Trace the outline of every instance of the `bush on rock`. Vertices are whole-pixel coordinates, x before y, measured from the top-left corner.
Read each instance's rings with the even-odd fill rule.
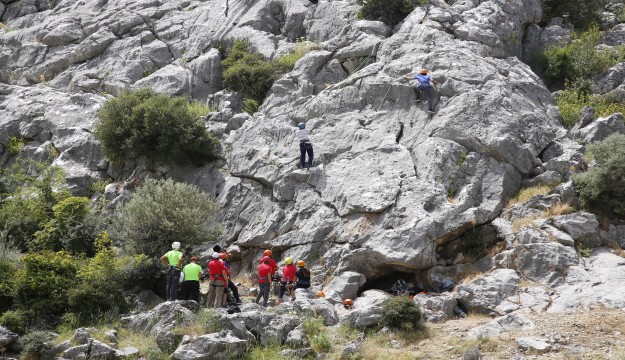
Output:
[[[106,102],[98,113],[99,121],[96,125],[94,134],[101,143],[103,152],[107,158],[113,162],[117,163],[143,156],[158,163],[185,163],[202,164],[218,158],[219,141],[207,131],[193,103],[182,97],[175,97],[171,98],[165,95],[157,94],[151,89],[144,88],[136,91],[125,91],[119,96]]]
[[[556,17],[565,16],[578,28],[586,28],[597,22],[603,8],[608,2],[607,0],[568,0],[564,1],[560,0],[542,0],[543,14],[543,19],[547,20]]]
[[[370,20],[381,21],[392,27],[404,20],[416,7],[427,4],[428,0],[356,0],[357,4],[362,5],[362,7],[357,14],[358,18]]]
[[[599,209],[607,210],[622,216],[625,214],[625,135],[619,134],[614,134],[603,141],[589,145],[587,154],[597,163],[586,172],[573,177],[573,184],[575,188],[580,194],[580,199],[584,205]]]
[[[396,296],[388,299],[382,304],[382,324],[391,328],[402,330],[414,330],[418,329],[418,326],[421,319],[421,312],[418,306],[410,298],[403,296]]]

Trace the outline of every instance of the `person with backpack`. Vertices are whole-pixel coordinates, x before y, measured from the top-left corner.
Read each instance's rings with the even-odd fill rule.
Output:
[[[177,300],[177,292],[180,279],[181,270],[183,261],[183,255],[180,250],[181,242],[172,242],[172,249],[161,257],[159,260],[168,266],[167,274],[166,291],[166,301],[173,301]]]
[[[184,300],[193,300],[199,303],[200,285],[200,279],[202,271],[201,266],[197,264],[198,258],[195,256],[191,256],[190,263],[185,266],[182,270],[184,274],[184,280],[181,285],[182,292],[181,297]]]
[[[271,283],[272,276],[275,270],[270,264],[271,257],[265,256],[261,259],[261,263],[258,267],[258,275],[259,291],[256,298],[256,303],[258,304],[262,296],[263,299],[263,306],[266,307],[268,302]]]
[[[230,267],[228,259],[228,254],[226,250],[223,250],[220,254],[220,258],[223,262],[225,267],[226,267],[228,279],[228,283],[226,287],[229,289],[232,294],[233,300],[236,304],[241,304],[242,302],[240,299],[237,286],[233,283],[231,278]],[[224,304],[226,304],[226,292],[224,292]]]
[[[297,289],[301,288],[302,289],[309,289],[311,284],[310,279],[310,272],[305,266],[305,262],[302,260],[298,260],[297,265],[298,269],[295,273],[295,284],[294,288]],[[292,291],[292,300],[295,300],[295,291]]]
[[[295,137],[299,140],[300,154],[300,162],[299,164],[301,169],[304,169],[306,165],[305,158],[306,160],[306,154],[308,154],[308,159],[307,168],[312,167],[314,154],[312,145],[308,131],[305,128],[305,123],[298,123],[298,130],[295,131]]]
[[[282,271],[282,277],[280,281],[280,286],[279,295],[277,301],[278,306],[281,302],[282,304],[283,297],[287,291],[292,300],[294,288],[293,290],[295,279],[296,268],[293,264],[293,260],[290,256],[285,259],[285,265]]]
[[[220,259],[220,254],[216,252],[211,255],[212,259],[207,265],[209,277],[209,290],[207,296],[207,307],[214,308],[221,306],[223,293],[228,280],[227,270],[224,264]]]
[[[420,102],[421,100],[420,95],[422,91],[427,95],[428,113],[434,113],[433,96],[433,85],[438,83],[427,74],[429,73],[427,69],[421,69],[419,73],[415,76],[410,75],[406,75],[405,78],[409,79],[413,79],[417,80],[417,85],[412,87],[415,95],[415,101]]]

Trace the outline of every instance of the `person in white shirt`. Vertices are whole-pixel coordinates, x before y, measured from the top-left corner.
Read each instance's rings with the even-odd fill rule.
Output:
[[[305,123],[299,123],[298,126],[299,129],[295,131],[295,136],[300,142],[299,147],[300,145],[300,168],[308,167],[308,168],[312,167],[313,161],[313,147],[308,132],[305,128]],[[306,154],[308,154],[308,160],[307,167],[305,160]]]

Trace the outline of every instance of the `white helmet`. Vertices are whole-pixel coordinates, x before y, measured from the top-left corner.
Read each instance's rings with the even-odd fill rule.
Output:
[[[178,250],[179,248],[180,250],[181,243],[179,242],[173,242],[172,245],[172,249]]]

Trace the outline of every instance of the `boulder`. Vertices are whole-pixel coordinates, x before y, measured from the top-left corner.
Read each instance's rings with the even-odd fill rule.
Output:
[[[248,341],[237,338],[230,332],[222,332],[199,336],[191,340],[186,344],[182,345],[175,350],[171,357],[177,360],[206,360],[218,358],[235,358],[241,356],[247,351],[248,345]]]
[[[483,338],[487,338],[502,335],[512,331],[529,330],[535,327],[534,323],[518,312],[516,312],[500,317],[486,324],[470,330],[467,336],[472,339]]]
[[[71,341],[76,344],[86,344],[90,339],[92,333],[98,330],[94,328],[79,328],[75,330],[72,338]]]
[[[381,306],[383,302],[390,298],[392,296],[385,291],[374,289],[370,290],[367,290],[361,293],[361,295],[354,299],[353,308],[359,308],[371,306]]]
[[[552,347],[548,342],[544,340],[531,337],[524,337],[516,339],[516,344],[519,349],[523,351],[527,351],[533,354],[542,354],[551,351]]]
[[[298,324],[298,326],[288,333],[287,337],[285,341],[285,345],[289,346],[289,347],[298,349],[299,348],[304,348],[310,345],[306,335],[304,334],[302,326]]]
[[[180,300],[162,303],[150,311],[121,318],[121,322],[124,327],[135,331],[139,331],[151,334],[156,336],[157,330],[161,331],[166,328],[172,327],[177,324],[191,323],[197,317],[196,312],[200,309],[200,305],[194,301],[183,301]]]
[[[350,271],[346,271],[335,276],[326,287],[324,290],[327,291],[335,291],[341,295],[343,299],[356,299],[358,290],[363,286],[366,281],[366,277],[364,275],[357,272]]]
[[[89,339],[85,344],[69,348],[63,352],[63,358],[68,359],[85,358],[87,357],[95,359],[116,359],[117,350],[105,344],[93,339]]]
[[[581,128],[573,128],[570,132],[571,136],[578,139],[580,143],[585,144],[601,141],[613,134],[625,134],[625,124],[623,115],[619,113],[615,113],[608,117],[596,119],[586,126]]]
[[[419,294],[414,297],[415,304],[416,302],[419,306],[425,319],[430,322],[442,322],[455,317],[454,309],[457,305],[457,300],[452,294]]]
[[[265,346],[272,345],[280,345],[284,344],[288,334],[299,325],[300,321],[298,318],[290,317],[286,316],[276,317],[277,318],[272,319],[268,325],[262,328],[260,336],[260,340],[261,344]]]
[[[351,341],[346,344],[343,347],[340,355],[339,360],[349,360],[359,356],[360,353],[362,345],[359,341]]]
[[[457,300],[469,313],[473,312],[484,313],[488,314],[491,311],[504,299],[517,291],[520,279],[515,270],[509,269],[497,269],[486,275],[473,281],[471,284],[461,284],[456,287],[456,296]]]
[[[324,299],[319,298],[317,299],[298,299],[295,300],[293,309],[300,317],[313,316],[319,316],[323,317],[323,321],[326,326],[331,326],[337,324],[339,320],[336,309],[331,303]]]
[[[353,309],[344,314],[340,316],[340,323],[347,326],[360,329],[374,326],[379,325],[382,319],[382,312],[381,307],[377,306],[364,306],[357,309]]]
[[[593,245],[600,245],[596,244],[599,225],[597,217],[593,214],[582,211],[559,216],[553,219],[553,225],[559,229],[569,234],[575,241],[579,241]]]
[[[3,348],[16,341],[17,341],[19,336],[8,329],[2,326],[0,326],[0,348]]]

